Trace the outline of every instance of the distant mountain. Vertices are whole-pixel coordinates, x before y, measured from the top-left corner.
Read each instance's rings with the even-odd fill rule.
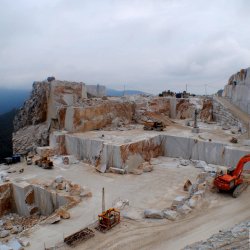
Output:
[[[123,90],[121,91],[113,89],[109,89],[109,87],[106,91],[107,96],[123,96],[124,94],[127,95],[133,95],[144,94],[148,94],[146,93],[141,91],[135,90],[125,90],[125,93]]]
[[[30,91],[28,90],[16,89],[7,89],[1,88],[0,91],[0,114],[2,114],[7,112],[15,108],[18,108],[22,106],[23,102],[27,99],[30,94]]]
[[[4,158],[12,155],[12,142],[13,124],[13,120],[17,110],[15,109],[12,110],[4,114],[0,115],[0,164]]]

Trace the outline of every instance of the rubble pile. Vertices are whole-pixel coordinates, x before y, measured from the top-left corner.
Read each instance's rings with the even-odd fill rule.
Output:
[[[49,135],[48,126],[45,122],[40,124],[28,126],[21,128],[13,134],[13,152],[22,152],[33,151],[39,146],[47,146],[49,143]]]
[[[225,230],[221,231],[217,234],[215,234],[206,240],[197,242],[187,246],[182,250],[198,250],[202,249],[206,250],[213,249],[218,249],[222,250],[235,249],[247,250],[249,249],[249,245],[250,221],[246,221],[235,226],[228,230]]]
[[[193,183],[188,179],[184,184],[183,189],[188,194],[184,195],[178,196],[173,200],[171,207],[162,210],[150,209],[146,209],[144,212],[144,217],[147,218],[161,219],[165,218],[169,220],[175,220],[184,216],[192,212],[193,209],[199,208],[203,206],[206,201],[207,191],[213,189],[213,182],[215,174],[218,171],[216,167],[207,165],[204,161],[191,161],[196,167],[204,170],[197,176],[195,183]],[[191,162],[187,160],[180,159],[180,165],[185,166],[189,165]]]

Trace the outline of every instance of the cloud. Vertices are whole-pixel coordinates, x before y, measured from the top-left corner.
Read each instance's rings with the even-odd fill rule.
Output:
[[[250,34],[248,30],[250,5],[247,1],[219,0],[206,1],[194,0],[159,0],[131,1],[108,0],[100,1],[96,0],[88,1],[76,0],[72,1],[60,0],[14,1],[1,0],[0,27],[1,32],[0,49],[0,86],[4,86],[30,88],[33,81],[45,79],[48,75],[54,75],[59,79],[82,81],[93,84],[97,83],[118,88],[135,88],[156,93],[168,88],[176,91],[185,89],[187,83],[195,93],[204,93],[204,84],[211,86],[211,92],[223,87],[231,74],[250,65]]]

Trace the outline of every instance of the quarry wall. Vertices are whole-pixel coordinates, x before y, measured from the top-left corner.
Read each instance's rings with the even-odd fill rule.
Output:
[[[246,68],[248,69],[242,69],[238,72],[230,77],[227,85],[224,87],[223,96],[227,98],[234,104],[247,113],[250,114],[250,68]]]
[[[143,139],[135,140],[131,142],[118,142],[105,140],[105,138],[87,138],[82,134],[67,134],[65,140],[66,149],[67,153],[75,155],[78,159],[83,160],[99,168],[99,167],[104,166],[105,168],[113,167],[123,169],[129,169],[138,167],[143,161],[150,161],[151,158],[162,156],[187,159],[200,160],[205,161],[209,164],[222,165],[222,166],[235,167],[241,157],[249,153],[248,147],[241,147],[233,146],[220,142],[205,141],[188,137],[176,136],[165,134],[153,134]]]
[[[10,183],[5,183],[0,185],[0,216],[1,216],[7,213],[13,212],[17,213],[22,216],[29,216],[33,214],[38,212],[39,214],[47,216],[53,213],[59,207],[68,204],[69,200],[67,196],[59,195],[54,191],[50,191],[38,185],[30,184],[24,181],[20,182]]]

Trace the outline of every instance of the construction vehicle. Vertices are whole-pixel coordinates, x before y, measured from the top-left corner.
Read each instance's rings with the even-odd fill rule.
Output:
[[[239,161],[235,169],[229,169],[226,174],[220,175],[215,178],[214,183],[214,184],[218,191],[232,191],[232,195],[235,199],[236,198],[248,187],[248,182],[243,180],[242,174],[245,163],[249,162],[250,160],[250,154],[242,157]]]
[[[113,208],[111,208],[101,213],[103,214],[98,215],[99,224],[98,229],[100,231],[105,232],[109,230],[116,225],[120,223],[120,213],[117,209]]]
[[[120,223],[120,212],[115,208],[111,208],[107,210],[105,210],[105,192],[103,187],[102,192],[102,213],[98,215],[98,227],[97,225],[96,229],[102,232],[105,232],[109,230],[116,225]]]
[[[53,167],[53,162],[47,157],[43,157],[37,160],[35,160],[35,165],[39,165],[38,166],[43,168],[44,169],[52,169]]]
[[[144,128],[142,129],[146,130],[150,130],[163,131],[164,127],[165,129],[165,124],[164,126],[163,122],[162,122],[156,121],[158,122],[145,122],[144,124]]]

